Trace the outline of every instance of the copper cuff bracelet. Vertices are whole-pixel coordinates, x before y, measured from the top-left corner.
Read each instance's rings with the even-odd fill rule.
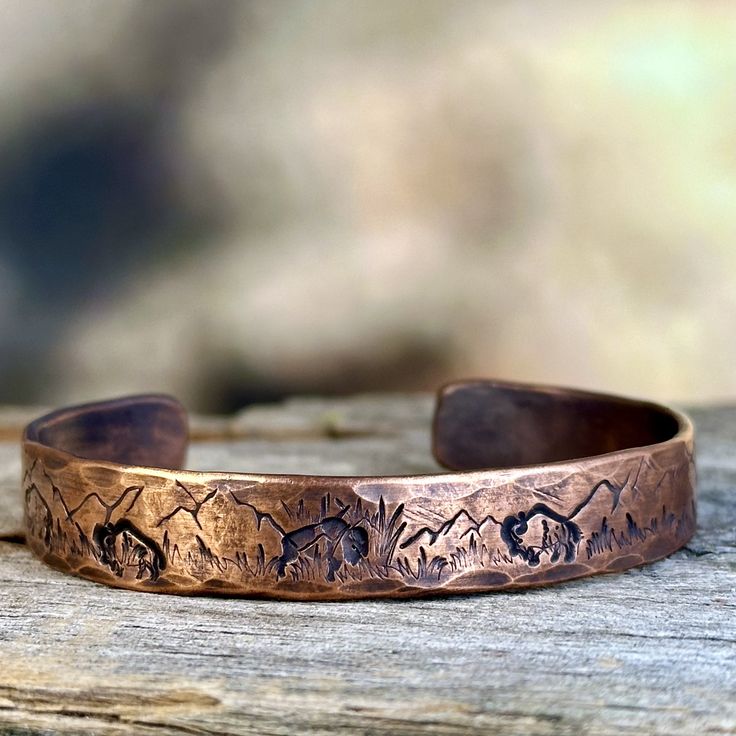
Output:
[[[654,404],[590,392],[489,381],[468,381],[445,386],[439,393],[433,429],[434,458],[453,472],[430,475],[358,477],[182,471],[187,445],[187,418],[183,407],[172,398],[156,395],[140,396],[58,410],[29,424],[23,438],[24,483],[27,542],[36,554],[53,567],[97,581],[134,590],[184,594],[221,594],[319,600],[474,592],[542,585],[598,573],[618,571],[662,558],[684,545],[695,530],[693,427],[684,414]]]

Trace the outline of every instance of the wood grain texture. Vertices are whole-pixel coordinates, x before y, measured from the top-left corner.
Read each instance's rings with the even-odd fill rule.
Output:
[[[0,731],[5,733],[186,734],[715,734],[736,733],[736,408],[723,407],[692,412],[698,429],[699,531],[687,548],[659,563],[629,572],[523,592],[423,600],[310,603],[156,596],[111,589],[59,574],[39,563],[20,542],[18,444],[0,442],[0,540],[0,571]],[[233,418],[200,420],[190,458],[191,468],[265,472],[360,473],[410,473],[436,470],[428,450],[431,398],[374,396],[336,401],[298,399],[279,407],[255,408]],[[13,423],[0,417],[0,424],[10,436]]]

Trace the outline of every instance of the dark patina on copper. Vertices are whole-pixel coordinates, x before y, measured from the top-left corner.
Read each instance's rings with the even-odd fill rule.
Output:
[[[618,571],[662,558],[685,544],[695,529],[693,428],[686,415],[655,404],[576,390],[479,380],[454,383],[440,390],[433,429],[433,454],[450,472],[435,475],[359,477],[197,472],[182,469],[187,447],[187,416],[181,405],[169,396],[147,395],[63,409],[36,420],[26,428],[23,443],[25,507],[28,543],[39,557],[57,569],[116,586],[145,591],[185,594],[209,593],[320,600],[474,592],[541,585],[598,573]]]

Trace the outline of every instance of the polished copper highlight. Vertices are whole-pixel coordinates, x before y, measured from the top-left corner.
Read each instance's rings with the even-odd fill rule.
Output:
[[[475,592],[543,585],[598,573],[618,571],[660,559],[686,544],[695,528],[693,427],[685,415],[654,404],[582,391],[490,381],[468,381],[445,386],[439,393],[433,429],[433,454],[450,472],[432,475],[357,477],[198,472],[183,469],[187,444],[187,414],[176,400],[155,394],[63,409],[38,419],[26,428],[23,441],[25,509],[28,544],[40,558],[55,568],[110,585],[142,591],[187,594],[207,593],[321,600]]]

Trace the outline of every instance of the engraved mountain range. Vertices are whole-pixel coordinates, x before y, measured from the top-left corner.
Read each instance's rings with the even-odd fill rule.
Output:
[[[489,514],[480,521],[476,521],[465,509],[461,509],[451,518],[435,529],[425,526],[404,540],[400,545],[400,549],[405,549],[415,543],[425,544],[431,546],[446,537],[450,537],[457,540],[462,539],[472,532],[482,536],[492,524],[499,528],[502,524]]]

